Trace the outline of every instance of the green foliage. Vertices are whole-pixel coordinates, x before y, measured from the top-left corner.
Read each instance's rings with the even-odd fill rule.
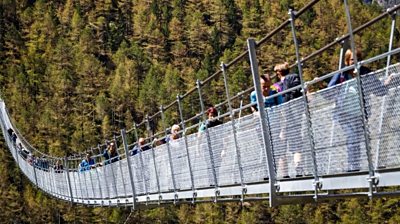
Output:
[[[119,0],[101,0],[97,1],[81,0],[39,1],[0,1],[0,92],[23,135],[39,149],[57,156],[64,156],[72,152],[81,152],[109,138],[121,129],[142,121],[146,114],[152,114],[158,111],[161,104],[165,106],[195,86],[196,80],[204,80],[219,69],[220,62],[228,63],[243,52],[248,36],[260,39],[288,18],[287,12],[290,6],[297,10],[307,4],[309,0],[218,0],[214,1],[162,0]],[[315,205],[292,205],[271,209],[266,202],[251,202],[250,206],[242,207],[237,203],[218,204],[180,205],[134,212],[130,221],[140,223],[368,223],[400,223],[400,205],[398,200],[384,198],[371,202],[355,199]],[[0,150],[0,179],[0,221],[7,223],[56,223],[60,219],[61,223],[122,223],[130,213],[128,209],[87,208],[56,201],[31,186],[18,170],[7,152]],[[320,1],[320,2],[296,21],[301,57],[314,52],[347,31],[342,2],[338,0]],[[257,53],[262,72],[271,72],[272,65],[285,61],[294,62],[295,58],[292,36],[287,28],[262,46]],[[356,36],[357,44],[368,57],[387,50],[387,42],[390,31],[387,20],[376,24],[368,31]],[[306,81],[338,68],[338,48],[334,48],[305,64],[304,73]],[[243,60],[227,70],[230,95],[235,95],[253,85],[248,62]],[[214,105],[226,99],[223,78],[219,76],[204,85],[202,91],[206,106]],[[367,6],[358,1],[350,1],[354,28],[378,15],[381,11],[376,5]],[[185,119],[201,111],[196,90],[182,101]],[[180,119],[175,105],[165,113],[167,126],[178,123]],[[155,126],[158,132],[163,128],[159,121]],[[4,143],[0,141],[0,148],[5,149]],[[232,103],[237,108],[239,100]]]

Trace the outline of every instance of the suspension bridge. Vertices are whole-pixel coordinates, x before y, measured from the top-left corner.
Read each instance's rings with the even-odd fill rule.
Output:
[[[220,70],[205,80],[197,82],[197,86],[175,100],[129,130],[123,130],[111,140],[116,146],[117,153],[115,157],[101,162],[103,151],[107,144],[97,146],[91,149],[97,162],[85,170],[78,166],[84,157],[79,155],[60,158],[45,154],[28,143],[15,125],[4,101],[0,99],[0,122],[5,141],[19,168],[35,186],[53,197],[73,203],[94,206],[131,206],[135,209],[174,203],[210,203],[240,201],[268,200],[271,206],[292,203],[301,203],[349,197],[368,197],[399,196],[400,176],[400,100],[400,65],[392,60],[400,53],[400,49],[393,46],[397,12],[400,6],[394,6],[374,19],[353,29],[349,7],[346,0],[344,2],[348,32],[312,54],[301,59],[295,24],[296,19],[320,1],[314,0],[297,11],[290,10],[287,20],[258,42],[253,39],[247,39],[247,50],[228,64],[222,63]],[[244,113],[256,105],[260,108],[264,106],[258,68],[257,50],[285,28],[290,28],[297,61],[290,67],[297,68],[301,84],[278,93],[270,98],[300,90],[303,96],[252,114]],[[346,42],[354,53],[356,48],[355,35],[386,18],[390,18],[391,33],[388,37],[388,51],[364,60],[358,60],[354,56],[354,64],[347,66],[342,65]],[[203,100],[203,88],[217,78],[224,78],[226,100],[214,107],[227,107],[226,113],[220,114],[216,119],[226,119],[224,123],[197,133],[198,124],[193,124],[194,120],[205,119],[205,106]],[[341,46],[338,69],[308,82],[303,80],[303,64],[336,45]],[[232,97],[229,91],[228,82],[230,69],[240,61],[250,60],[250,69],[253,76],[254,86]],[[166,111],[176,109],[179,113],[180,138],[159,144],[150,144],[152,139],[163,139],[169,135],[165,118]],[[358,73],[354,78],[333,86],[313,92],[308,90],[309,86],[330,80],[335,74],[348,72],[354,70]],[[146,144],[133,153],[132,146],[138,146],[138,129],[149,130],[150,122],[155,120],[161,121],[164,131],[154,134],[149,132]],[[188,119],[184,119],[182,111],[184,99],[198,94],[201,112]],[[236,109],[232,102],[243,96],[247,98],[253,89],[256,93],[257,103],[241,104]],[[377,63],[384,64],[380,69],[360,75],[360,67]],[[390,77],[391,81],[382,88],[384,82]],[[129,139],[128,134],[135,136]]]

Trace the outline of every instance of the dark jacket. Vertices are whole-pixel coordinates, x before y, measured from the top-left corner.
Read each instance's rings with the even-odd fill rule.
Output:
[[[140,147],[137,145],[135,145],[130,153],[130,156],[136,155],[137,154],[141,151],[146,151],[150,149],[151,148],[147,145],[143,145],[145,146]]]
[[[115,153],[111,155],[108,151],[107,148],[105,151],[104,149],[103,156],[104,157],[106,161],[105,160],[105,164],[108,164],[113,163],[119,161],[119,159],[120,159],[118,154],[116,151]]]
[[[301,84],[299,75],[294,73],[293,74],[289,74],[285,76],[285,78],[283,82],[282,91],[292,88]],[[294,90],[284,94],[284,102],[287,102],[294,99],[299,97],[302,96],[301,89],[301,88]]]
[[[222,121],[221,121],[217,119],[210,120],[208,119],[203,123],[201,124],[199,130],[200,132],[204,132],[207,128],[211,128],[222,124]]]

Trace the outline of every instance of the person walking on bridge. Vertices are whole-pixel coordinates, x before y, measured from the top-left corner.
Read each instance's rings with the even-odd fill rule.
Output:
[[[333,76],[328,85],[328,87],[332,87],[341,84],[337,89],[337,96],[335,100],[335,106],[333,110],[333,117],[334,121],[338,122],[346,138],[347,154],[347,171],[350,172],[359,171],[361,167],[361,150],[364,139],[363,134],[364,127],[362,121],[361,110],[356,108],[355,105],[360,105],[358,94],[359,94],[356,82],[346,82],[353,79],[357,74],[355,69],[350,71],[339,73]],[[389,90],[385,87],[392,81],[392,74],[383,83],[377,78],[375,74],[370,74],[372,71],[368,68],[362,65],[359,69],[359,73],[361,78],[364,95],[363,99],[365,108],[361,108],[365,111],[366,121],[371,115],[370,94],[373,94],[377,96],[383,96],[387,94]],[[352,50],[348,49],[345,54],[345,65],[350,66],[354,64],[354,56]],[[356,55],[359,60],[361,59],[361,52],[356,49]]]
[[[264,108],[280,105],[283,101],[283,99],[282,95],[277,96],[272,98],[266,98],[272,96],[278,93],[278,89],[276,85],[272,85],[271,79],[269,74],[264,74],[260,75],[260,81],[262,92],[264,104]],[[250,95],[250,99],[251,103],[255,103],[257,102],[256,95],[256,90],[252,91]],[[255,105],[251,107],[253,113],[258,111],[258,105]]]
[[[282,144],[278,144],[284,147],[274,149],[275,153],[280,154],[278,161],[278,170],[283,177],[289,177],[289,171],[294,170],[296,176],[302,176],[304,173],[302,162],[302,137],[297,132],[301,132],[302,118],[299,113],[296,106],[294,106],[290,102],[287,108],[288,109],[282,112],[280,121],[282,127],[280,131],[279,137]],[[277,84],[280,87],[281,91],[286,91],[295,87],[299,87],[301,83],[299,75],[295,73],[290,73],[290,67],[287,61],[285,63],[275,65],[274,70],[279,80]],[[302,96],[301,88],[296,89],[283,94],[283,102],[286,103]],[[289,160],[294,162],[289,164]],[[296,135],[291,134],[293,133],[297,133]]]

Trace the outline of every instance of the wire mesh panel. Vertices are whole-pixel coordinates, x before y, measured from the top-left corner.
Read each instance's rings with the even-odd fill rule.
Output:
[[[78,198],[77,191],[78,191],[77,188],[77,184],[75,178],[75,174],[74,176],[73,172],[69,171],[67,175],[69,175],[71,187],[73,198]]]
[[[77,172],[81,190],[82,192],[82,198],[85,199],[90,197],[89,192],[91,191],[88,181],[89,183],[89,181],[86,169],[85,171],[81,171]]]
[[[39,188],[44,188],[43,178],[42,171],[38,169],[36,169],[36,173],[37,183]]]
[[[334,91],[326,89],[309,95],[308,96],[314,141],[318,171],[318,175],[324,175],[342,172],[345,166],[346,155],[345,151],[340,151],[338,147],[332,148],[334,144],[334,139],[336,139],[338,135],[337,130],[339,129],[338,124],[333,118],[332,111],[334,109],[335,105],[333,101],[334,95]],[[330,101],[329,98],[333,98]]]
[[[49,174],[52,187],[52,190],[53,194],[59,195],[60,194],[60,190],[57,188],[56,187],[55,181],[56,181],[55,177],[54,173],[55,175],[53,164],[52,164],[49,170]]]
[[[78,174],[76,170],[75,172],[71,170],[69,173],[71,180],[72,183],[74,187],[73,188],[73,192],[74,198],[82,198],[82,192],[80,188],[80,183],[77,177]]]
[[[21,171],[25,174],[32,183],[35,183],[35,178],[34,169],[31,163],[26,162],[28,161],[22,160],[19,162]]]
[[[105,192],[103,189],[104,188],[102,180],[101,175],[99,175],[99,168],[95,168],[97,169],[93,169],[89,172],[91,172],[92,184],[93,182],[94,196],[96,198],[104,198]]]
[[[78,174],[78,178],[79,180],[80,186],[82,193],[81,198],[82,196],[82,199],[88,198],[88,186],[86,182],[87,182],[87,181],[85,177],[85,172],[81,172],[81,171],[76,174]]]
[[[313,166],[311,155],[311,148],[309,138],[308,128],[307,127],[304,102],[302,98],[297,98],[281,105],[268,109],[268,116],[270,128],[274,159],[276,165],[277,175],[278,178],[308,175],[312,174]]]
[[[57,181],[56,177],[57,178],[55,174],[54,169],[51,169],[51,173],[50,173],[53,189],[53,194],[60,195],[62,195],[61,188],[60,186],[59,186],[61,183],[61,181],[59,185],[58,185],[57,185],[56,181]]]
[[[83,180],[85,186],[86,194],[85,196],[88,198],[94,198],[94,194],[93,185],[91,179],[91,170],[88,170],[81,172]]]
[[[52,163],[49,164],[48,175],[50,187],[50,191],[53,195],[56,194],[57,194],[57,189],[55,189],[53,176],[53,172]]]
[[[400,113],[400,64],[390,66],[386,69],[382,69],[362,76],[361,78],[363,90],[365,98],[365,109],[367,117],[368,130],[370,134],[371,144],[372,160],[375,168],[391,168],[400,166],[400,151],[399,147],[400,141],[400,121],[399,117]]]
[[[243,182],[248,183],[257,182],[265,180],[268,178],[268,170],[266,157],[266,153],[262,136],[262,133],[259,116],[255,115],[249,115],[242,118],[236,125],[237,129],[238,147],[239,145],[241,156],[241,162],[243,173]]]
[[[356,80],[353,79],[330,88],[311,94],[310,107],[312,120],[313,130],[315,136],[316,154],[320,175],[338,173],[346,171],[350,171],[367,170],[368,168],[364,134],[362,124],[362,118],[357,85]]]
[[[194,134],[187,136],[188,145],[188,149],[190,153],[190,158],[192,169],[193,174],[194,184],[196,188],[207,187],[214,183],[212,171],[211,166],[211,162],[207,142],[206,133]],[[213,151],[218,150],[213,145]]]
[[[121,170],[120,172],[123,174],[124,181],[123,182],[124,185],[123,190],[124,188],[123,195],[125,196],[132,195],[132,190],[131,183],[129,175],[127,159],[123,159],[119,161]],[[120,194],[121,196],[121,193]]]
[[[146,191],[149,191],[150,185],[150,171],[152,158],[151,155],[151,150],[146,150],[148,151],[141,152],[142,167],[142,171],[144,180],[145,188]]]
[[[188,163],[187,158],[187,154],[184,141],[184,137],[176,140],[170,140],[169,145],[170,143],[171,157],[174,168],[174,176],[176,183],[176,188],[181,190],[186,189],[191,189],[191,180]]]
[[[168,149],[166,144],[160,146],[158,146],[154,149],[155,159],[159,179],[160,187],[160,191],[165,192],[169,191],[173,191],[173,181],[172,177],[170,164],[168,156]]]
[[[121,160],[118,161],[112,164],[116,164],[114,166],[114,174],[116,183],[117,196],[121,197],[125,196],[125,179],[124,181],[125,174],[121,172]]]
[[[51,192],[52,190],[51,180],[50,180],[49,176],[50,172],[46,169],[43,169],[43,170],[42,174],[44,178],[43,177],[44,181],[44,188],[47,192]]]
[[[237,157],[232,128],[232,124],[229,122],[222,125],[217,126],[209,129],[210,138],[211,140],[214,159],[215,166],[215,170],[217,177],[218,183],[220,186],[234,184],[240,184],[240,180],[239,165],[237,161]]]
[[[106,182],[109,188],[110,196],[110,198],[116,198],[118,194],[117,190],[116,181],[116,171],[118,166],[118,162],[116,162],[109,164],[105,165]]]
[[[79,172],[73,172],[71,173],[75,181],[76,187],[76,198],[80,198],[82,199],[86,197],[85,195],[86,195],[85,189],[81,176]]]
[[[32,182],[33,183],[35,184],[35,170],[32,164],[26,164],[26,172],[25,172],[26,174]]]
[[[34,178],[32,178],[29,171],[30,171],[27,166],[26,162],[22,161],[21,161],[19,165],[21,170],[28,178],[33,183],[35,182]]]
[[[65,196],[70,197],[69,188],[67,181],[67,176],[66,172],[62,171],[57,171],[53,173],[54,186],[56,190],[56,193],[62,196]]]
[[[45,171],[44,169],[45,182],[46,190],[49,192],[53,192],[53,188],[52,183],[50,176],[50,172],[46,169]]]
[[[57,173],[55,174],[56,178],[56,181],[60,190],[62,195],[70,197],[71,196],[70,193],[71,193],[69,189],[68,176],[67,177],[68,173],[65,171],[60,172],[62,173]],[[72,186],[71,187],[72,189]]]
[[[133,172],[133,176],[135,185],[136,195],[145,194],[146,192],[146,183],[145,178],[144,171],[142,167],[142,163],[140,155],[140,153],[131,156],[131,163]]]
[[[143,152],[142,151],[143,161],[145,171],[144,173],[147,186],[147,189],[149,193],[154,193],[158,192],[158,189],[157,178],[154,163],[152,150],[154,150],[155,149],[150,149]]]
[[[98,176],[101,186],[98,187],[101,189],[103,198],[110,198],[110,190],[107,177],[106,173],[110,171],[106,170],[106,166],[104,166],[96,168],[97,172],[96,176],[97,175]]]

